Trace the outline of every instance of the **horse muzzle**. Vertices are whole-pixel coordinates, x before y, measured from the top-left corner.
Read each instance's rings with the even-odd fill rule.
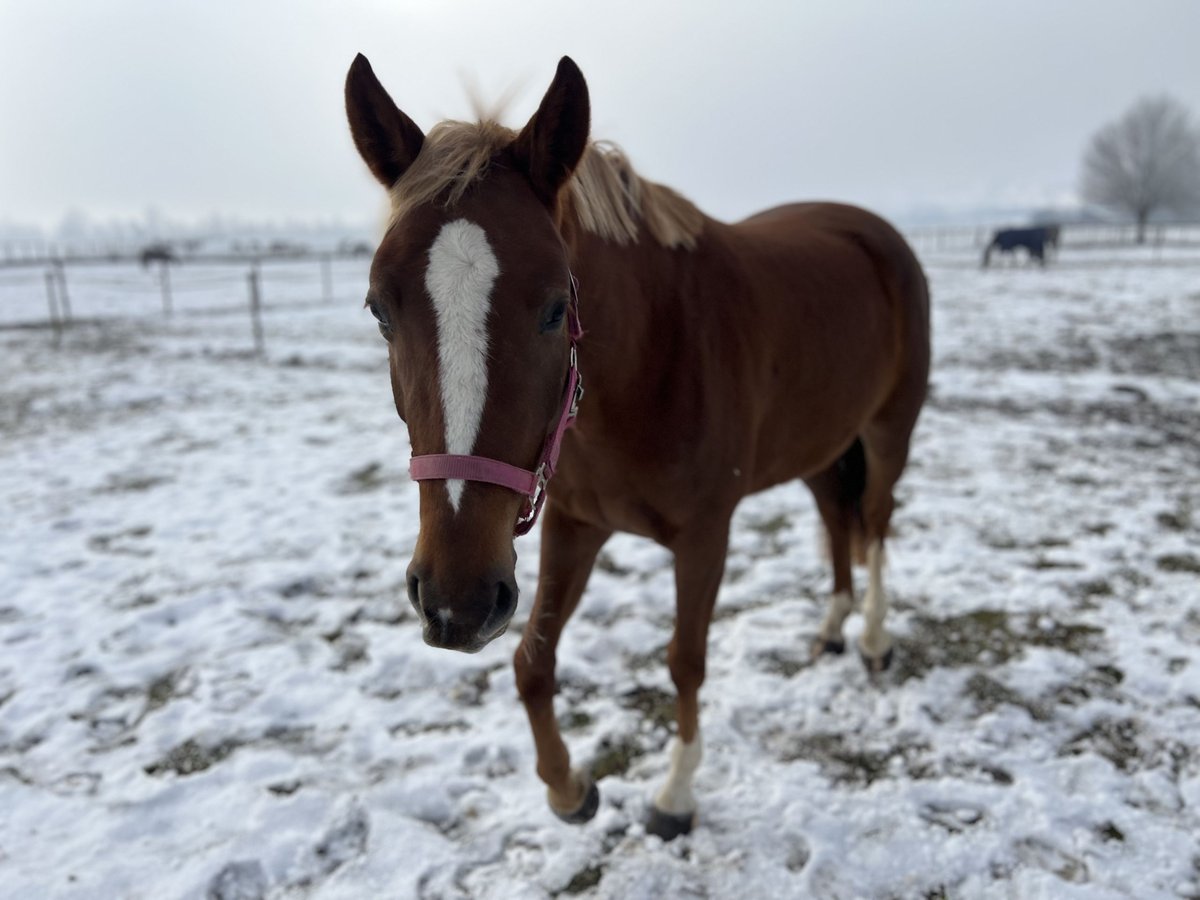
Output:
[[[516,609],[519,592],[512,573],[482,579],[468,590],[442,591],[432,578],[420,572],[416,566],[410,566],[408,577],[408,596],[420,619],[424,642],[432,647],[475,653],[506,631]]]

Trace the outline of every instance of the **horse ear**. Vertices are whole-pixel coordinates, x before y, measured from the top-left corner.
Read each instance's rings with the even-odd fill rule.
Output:
[[[375,177],[387,188],[391,188],[413,162],[423,145],[424,135],[418,126],[399,109],[376,77],[367,59],[360,52],[349,69],[345,86],[345,104],[351,132],[358,151]]]
[[[526,172],[539,198],[550,207],[554,205],[559,190],[574,171],[586,148],[590,123],[590,106],[587,86],[581,71],[570,58],[564,56],[559,63],[555,77],[535,113],[513,143],[512,148],[520,164]]]

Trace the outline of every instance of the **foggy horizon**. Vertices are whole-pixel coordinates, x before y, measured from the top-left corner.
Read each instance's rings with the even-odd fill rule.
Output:
[[[217,10],[190,1],[166,8],[141,0],[95,6],[72,0],[46,8],[5,1],[0,2],[0,49],[9,76],[0,85],[0,117],[8,134],[0,167],[0,230],[60,233],[65,222],[145,222],[151,209],[164,221],[196,228],[218,216],[231,223],[374,228],[385,200],[352,147],[342,107],[342,79],[356,52],[364,52],[396,102],[425,130],[440,119],[471,117],[471,91],[490,102],[516,88],[505,121],[519,127],[536,105],[563,53],[578,61],[591,87],[592,137],[620,143],[644,177],[672,186],[717,219],[736,219],[788,199],[838,199],[867,206],[901,222],[963,221],[1078,204],[1078,176],[1086,141],[1142,95],[1168,93],[1200,116],[1200,76],[1192,41],[1200,29],[1200,6],[1184,2],[1074,4],[1049,6],[1022,0],[996,7],[763,4],[752,16],[709,2],[653,7],[619,2],[600,12],[537,2],[500,16],[484,3],[360,3],[346,9],[270,2],[250,8]]]

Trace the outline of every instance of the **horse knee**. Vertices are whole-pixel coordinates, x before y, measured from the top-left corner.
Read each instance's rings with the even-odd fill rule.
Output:
[[[517,691],[523,702],[527,704],[547,699],[553,695],[555,684],[555,661],[553,655],[528,653],[525,646],[521,644],[514,655],[514,672]]]

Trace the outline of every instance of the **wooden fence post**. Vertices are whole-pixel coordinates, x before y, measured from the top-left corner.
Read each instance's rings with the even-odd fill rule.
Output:
[[[49,313],[49,320],[55,332],[55,342],[57,343],[61,338],[62,323],[59,315],[56,291],[56,282],[54,273],[50,270],[45,271],[45,280]]]
[[[169,317],[173,314],[171,289],[169,271],[169,261],[164,259],[160,263],[160,285],[161,289],[164,314]]]
[[[256,262],[251,268],[248,276],[250,300],[250,308],[252,324],[252,329],[256,353],[262,355],[264,351],[264,343],[261,316],[261,303],[258,266]]]
[[[70,302],[65,274],[65,266],[62,259],[60,258],[55,260],[54,270],[57,277],[59,300],[64,322],[69,324],[72,317]]]

